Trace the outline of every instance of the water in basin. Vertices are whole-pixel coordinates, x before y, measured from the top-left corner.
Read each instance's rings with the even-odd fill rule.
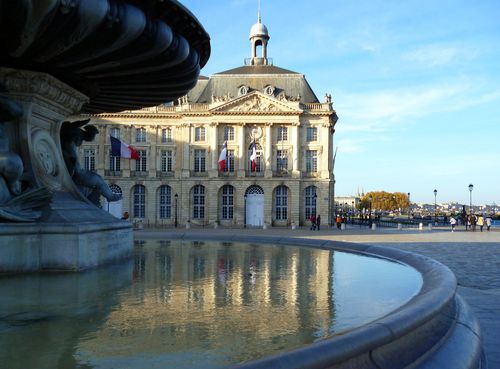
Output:
[[[146,240],[137,242],[134,259],[127,262],[82,273],[31,274],[0,277],[0,364],[6,368],[86,368],[118,369],[221,368],[303,346],[365,324],[389,313],[406,302],[418,292],[422,282],[420,274],[410,267],[383,259],[324,249],[239,243]]]

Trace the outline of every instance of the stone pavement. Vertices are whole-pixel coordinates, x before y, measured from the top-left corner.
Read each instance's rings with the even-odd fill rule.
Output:
[[[144,230],[136,232],[136,237],[153,233],[165,233],[168,238],[168,233],[179,233],[240,234],[252,235],[256,232],[263,236],[310,238],[324,239],[384,246],[397,248],[403,250],[417,253],[430,257],[446,265],[455,273],[458,283],[458,292],[467,302],[471,307],[480,323],[483,335],[483,344],[489,369],[500,369],[500,231],[466,232],[460,228],[452,233],[446,228],[436,228],[431,231],[427,230],[421,231],[410,229],[401,230],[380,228],[374,231],[354,226],[342,231],[335,229],[324,228],[320,231],[311,231],[307,228],[301,228],[294,230],[282,228],[269,228],[265,230],[228,228],[210,229],[192,228],[188,230],[179,228],[164,230]]]

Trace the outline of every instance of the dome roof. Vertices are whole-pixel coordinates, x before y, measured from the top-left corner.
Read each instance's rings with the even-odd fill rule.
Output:
[[[263,36],[269,38],[268,30],[266,26],[259,21],[259,22],[255,24],[251,27],[250,34],[250,38],[254,37]]]

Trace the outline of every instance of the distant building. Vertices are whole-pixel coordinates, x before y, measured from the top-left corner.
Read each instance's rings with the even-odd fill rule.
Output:
[[[311,214],[321,214],[325,223],[333,214],[334,179],[332,165],[334,128],[337,118],[330,96],[326,94],[324,102],[320,102],[303,75],[275,66],[267,56],[268,30],[260,18],[250,31],[251,56],[243,66],[201,78],[188,94],[174,103],[135,111],[94,115],[91,122],[98,127],[100,133],[94,142],[86,143],[81,147],[81,161],[87,168],[101,174],[115,191],[123,194],[123,200],[108,204],[104,201],[103,208],[118,216],[128,211],[133,222],[140,221],[147,225],[183,225],[187,223],[199,225],[246,225],[250,226],[303,224]],[[126,159],[110,155],[110,135],[134,146],[139,155],[139,160]],[[224,170],[219,169],[219,157],[227,144]]]

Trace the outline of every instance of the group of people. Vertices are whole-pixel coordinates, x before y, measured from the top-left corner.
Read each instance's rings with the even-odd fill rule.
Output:
[[[317,216],[313,214],[312,214],[309,219],[311,223],[310,230],[320,230],[321,220],[321,216],[318,214]]]
[[[478,215],[474,214],[470,214],[468,215],[464,215],[462,221],[465,226],[466,231],[469,229],[476,232],[476,227],[479,227],[482,233],[484,226],[486,226],[488,232],[490,230],[492,222],[492,218],[489,216],[485,217],[481,214]],[[454,232],[456,226],[459,224],[459,220],[451,215],[450,219],[451,231]]]
[[[321,218],[321,216],[312,214],[309,218],[310,222],[311,222],[310,229],[311,230],[320,230]],[[344,217],[339,216],[341,215],[337,215],[335,219],[335,222],[338,229],[341,229],[342,225],[342,223],[346,223],[347,219]]]

